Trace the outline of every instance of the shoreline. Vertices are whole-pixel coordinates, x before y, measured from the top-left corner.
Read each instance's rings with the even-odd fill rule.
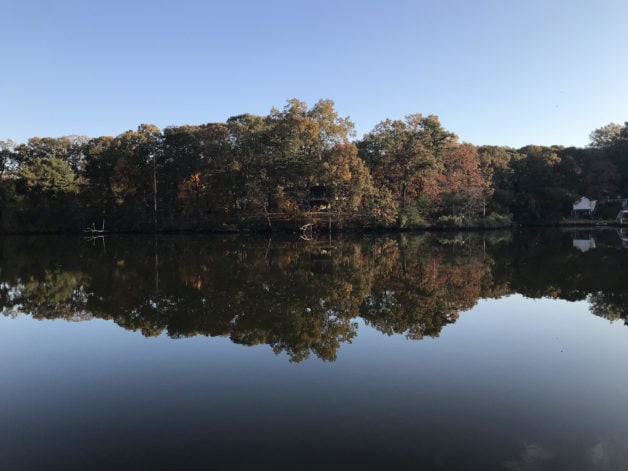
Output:
[[[557,222],[541,224],[514,224],[487,226],[476,225],[449,227],[437,225],[430,225],[406,228],[398,227],[370,227],[348,226],[340,227],[334,226],[330,229],[314,223],[306,233],[310,235],[337,234],[389,234],[435,232],[449,233],[462,232],[488,232],[508,230],[535,229],[549,229],[553,228],[568,229],[602,229],[609,228],[620,229],[628,226],[622,225],[615,221],[601,220],[584,221],[580,220],[566,220]],[[81,235],[88,239],[114,235],[152,235],[201,234],[275,234],[279,235],[298,234],[307,234],[298,227],[287,227],[288,224],[278,225],[274,227],[246,226],[239,227],[232,225],[225,224],[221,227],[189,228],[161,228],[157,230],[140,229],[98,230],[93,231],[86,229],[52,230],[48,231],[44,230],[35,231],[29,230],[5,231],[0,232],[0,236],[61,235]]]

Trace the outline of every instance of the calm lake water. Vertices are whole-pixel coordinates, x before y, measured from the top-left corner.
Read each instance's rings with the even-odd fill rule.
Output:
[[[92,241],[66,237],[15,237],[0,239],[0,470],[240,469],[613,470],[628,469],[628,250],[616,230],[508,233],[426,234],[323,239],[197,236],[109,237]]]

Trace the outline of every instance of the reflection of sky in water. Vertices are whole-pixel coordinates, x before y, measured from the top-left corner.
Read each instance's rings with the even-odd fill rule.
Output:
[[[628,426],[628,376],[624,367],[628,352],[628,328],[591,315],[587,303],[513,297],[483,301],[441,331],[440,338],[409,341],[401,335],[385,336],[360,322],[356,339],[340,347],[337,362],[325,363],[313,357],[301,364],[290,363],[284,355],[275,356],[267,345],[246,347],[222,338],[195,337],[173,340],[164,335],[149,339],[102,319],[88,322],[35,321],[27,317],[0,318],[0,403],[0,468],[34,469],[54,467],[61,469],[94,469],[90,464],[101,463],[101,469],[178,468],[184,455],[188,467],[253,466],[281,469],[325,468],[378,467],[423,469],[611,470],[628,468],[628,452],[623,438]]]

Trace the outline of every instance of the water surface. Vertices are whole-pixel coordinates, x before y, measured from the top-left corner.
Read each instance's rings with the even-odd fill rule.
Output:
[[[0,239],[0,380],[0,469],[341,469],[616,470],[628,468],[628,448],[624,439],[628,424],[628,326],[627,252],[614,230],[582,234],[565,232],[411,235],[311,240],[246,237],[110,237],[93,241],[62,237],[17,237]]]

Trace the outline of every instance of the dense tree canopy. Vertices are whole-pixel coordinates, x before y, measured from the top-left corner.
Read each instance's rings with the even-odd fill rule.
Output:
[[[0,231],[73,231],[105,221],[109,231],[235,230],[294,230],[307,224],[336,230],[368,228],[472,227],[555,222],[568,215],[573,202],[582,195],[604,201],[628,196],[628,125],[610,124],[593,131],[589,148],[527,146],[520,149],[459,143],[456,135],[443,127],[437,116],[409,115],[402,120],[385,119],[357,141],[351,119],[339,116],[332,100],[320,100],[312,106],[293,98],[280,109],[273,108],[266,116],[246,114],[230,117],[225,123],[173,126],[162,130],[148,123],[114,137],[33,137],[23,144],[0,140]]]

